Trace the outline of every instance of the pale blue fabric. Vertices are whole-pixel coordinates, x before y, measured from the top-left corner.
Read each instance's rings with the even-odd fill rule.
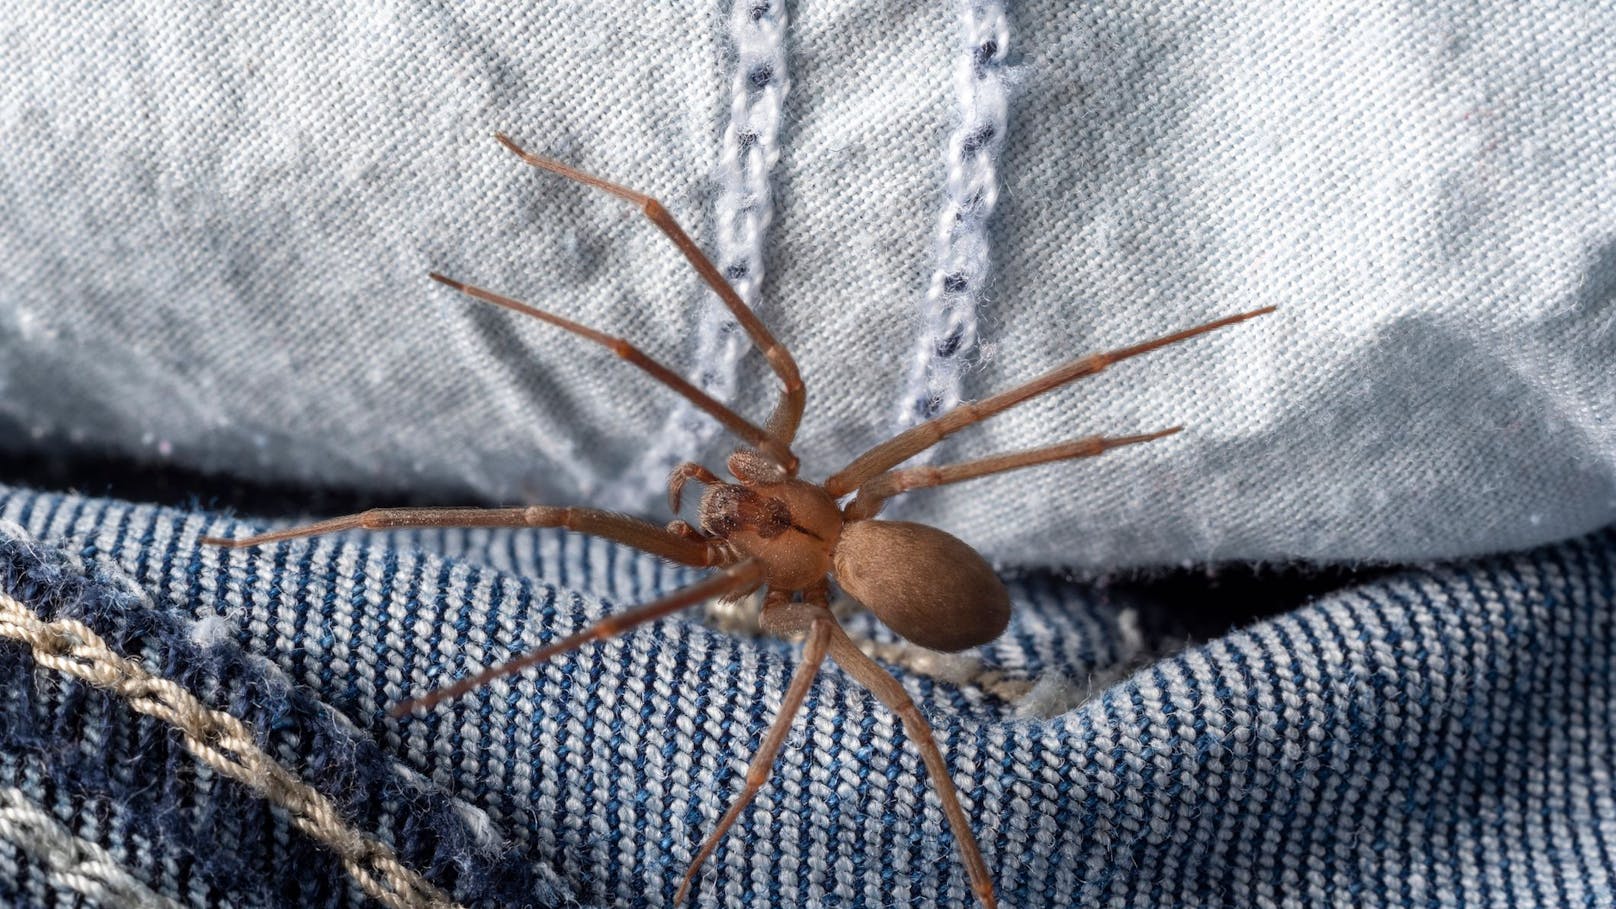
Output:
[[[1034,470],[915,497],[911,509],[1006,562],[1103,568],[1226,558],[1413,559],[1512,549],[1586,532],[1616,519],[1616,8],[1604,3],[1371,3],[1034,0],[1010,4],[1009,109],[988,236],[994,277],[982,296],[964,396],[979,398],[1079,354],[1271,303],[1279,315],[1112,372],[950,440],[938,460],[1185,424],[1175,438],[1089,462]],[[696,380],[715,365],[695,359],[707,294],[668,244],[621,202],[523,167],[488,137],[493,130],[661,197],[710,249],[732,74],[728,4],[276,3],[221,9],[165,0],[112,4],[9,4],[0,43],[0,439],[13,448],[38,437],[274,480],[656,510],[664,471],[641,457],[659,439],[676,400],[604,352],[457,297],[423,277],[432,268],[497,288],[635,339]],[[920,339],[959,106],[960,8],[843,0],[784,8],[787,80],[760,309],[799,356],[812,392],[800,448],[810,473],[823,476],[899,427]],[[758,356],[741,360],[740,406],[760,420],[774,388]],[[709,428],[696,456],[714,464],[732,442]]]

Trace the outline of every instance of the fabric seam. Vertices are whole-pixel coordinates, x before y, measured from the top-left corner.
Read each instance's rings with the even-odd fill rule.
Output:
[[[112,854],[100,845],[76,835],[46,810],[33,802],[18,788],[0,786],[0,839],[14,844],[44,867],[47,879],[53,884],[69,889],[89,899],[112,905],[134,905],[164,909],[180,909],[181,904],[152,890],[116,860]]]
[[[908,426],[928,420],[958,405],[962,399],[962,376],[965,358],[977,347],[978,335],[977,315],[982,299],[982,289],[991,272],[991,244],[986,227],[999,195],[997,163],[1008,125],[1008,82],[1005,63],[1010,43],[1009,21],[1003,4],[992,0],[964,0],[959,5],[962,31],[954,76],[959,122],[947,143],[944,202],[935,234],[936,264],[920,306],[921,329],[910,370],[906,392],[900,400],[899,425]],[[936,449],[918,456],[916,462],[929,461]]]
[[[186,748],[202,762],[289,812],[294,825],[335,852],[346,870],[367,893],[393,909],[455,906],[448,896],[401,862],[387,845],[345,823],[332,802],[258,748],[247,725],[232,714],[210,708],[174,681],[152,675],[135,662],[111,650],[99,636],[82,622],[66,619],[47,622],[9,594],[0,592],[0,637],[25,643],[31,648],[36,664],[122,697],[137,712],[165,721],[180,731]]]
[[[715,206],[716,265],[746,305],[755,308],[764,279],[764,243],[774,213],[770,176],[780,157],[779,137],[784,100],[791,87],[785,51],[788,18],[783,0],[736,0],[729,10],[729,36],[737,55],[731,79],[730,118],[723,135],[717,174],[721,187]],[[641,482],[618,487],[642,491],[631,500],[621,500],[617,507],[640,507],[645,493],[657,498],[665,493],[666,475],[674,466],[701,451],[714,437],[719,427],[687,401],[679,401],[634,472]],[[710,299],[700,312],[695,357],[699,370],[694,385],[720,401],[734,400],[740,360],[751,345],[732,315],[715,299]]]

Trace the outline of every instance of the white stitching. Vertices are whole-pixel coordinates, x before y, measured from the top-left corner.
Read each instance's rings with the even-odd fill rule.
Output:
[[[749,307],[758,299],[764,276],[763,244],[773,216],[773,200],[769,177],[780,156],[779,131],[783,102],[791,87],[784,48],[788,20],[783,0],[735,0],[729,12],[729,34],[737,53],[731,81],[730,120],[724,133],[717,175],[722,187],[715,206],[717,267]],[[696,361],[701,371],[693,383],[720,401],[734,400],[739,361],[751,345],[730,312],[714,297],[703,308],[697,332]],[[666,475],[674,466],[701,451],[718,430],[716,425],[687,402],[678,404],[635,471],[645,486],[623,485],[624,492],[640,489],[659,496],[665,491]],[[638,507],[643,504],[643,491],[619,506]]]
[[[1009,24],[1002,4],[993,0],[961,0],[962,42],[954,71],[960,121],[948,141],[945,199],[936,234],[937,264],[921,306],[922,328],[898,418],[902,426],[914,425],[955,407],[961,400],[961,375],[964,358],[977,344],[977,310],[992,261],[987,225],[998,196],[996,163],[1004,141],[1008,117],[1008,89],[1004,63],[1009,45]]]

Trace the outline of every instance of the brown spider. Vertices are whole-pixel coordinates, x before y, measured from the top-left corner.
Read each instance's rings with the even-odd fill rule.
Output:
[[[927,767],[975,894],[985,907],[996,907],[993,883],[929,725],[899,682],[855,645],[828,609],[832,580],[905,639],[924,648],[953,652],[989,643],[1002,635],[1011,615],[1008,593],[985,560],[968,545],[942,530],[911,522],[875,520],[886,500],[908,490],[938,486],[1028,466],[1083,457],[1177,433],[1181,426],[1141,435],[1087,438],[950,465],[898,469],[898,465],[960,429],[1117,362],[1272,311],[1271,307],[1231,316],[1131,346],[1076,359],[1008,391],[957,408],[894,436],[864,453],[821,484],[798,479],[798,460],[790,449],[805,407],[806,389],[793,359],[656,199],[526,151],[504,134],[495,137],[526,163],[607,191],[634,203],[675,245],[746,330],[782,383],[781,398],[764,427],[757,426],[623,340],[499,294],[433,273],[431,278],[478,299],[532,316],[603,345],[693,402],[749,444],[727,458],[732,484],[697,463],[683,463],[669,477],[669,502],[677,515],[683,488],[692,481],[707,487],[700,503],[700,530],[678,519],[665,526],[597,509],[563,507],[379,509],[240,539],[203,538],[204,544],[245,547],[356,528],[443,527],[555,527],[605,537],[683,565],[721,569],[711,577],[646,604],[609,617],[586,630],[393,707],[395,717],[442,702],[586,643],[598,641],[712,598],[736,598],[764,588],[761,626],[772,634],[806,634],[803,658],[787,688],[781,708],[750,762],[744,789],[694,856],[675,898],[681,903],[701,865],[761,788],[827,654],[899,717]]]

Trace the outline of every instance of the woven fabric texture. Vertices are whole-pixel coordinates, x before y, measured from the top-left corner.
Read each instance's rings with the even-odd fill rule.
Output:
[[[1003,640],[929,674],[865,616],[848,625],[894,665],[935,729],[1006,906],[1604,906],[1615,900],[1616,800],[1607,778],[1616,754],[1616,531],[1551,548],[1387,576],[1166,655],[1148,603],[1036,572],[1011,579],[1015,616]],[[795,665],[792,645],[723,633],[679,617],[579,652],[414,719],[387,719],[386,705],[687,581],[689,574],[607,544],[552,532],[415,532],[300,543],[231,554],[195,545],[198,534],[240,529],[218,516],[10,489],[0,499],[0,590],[54,628],[79,623],[113,652],[250,730],[249,747],[334,805],[334,824],[384,849],[462,906],[668,906],[686,862],[726,805]],[[300,827],[285,795],[211,771],[172,722],[134,708],[129,698],[54,669],[0,622],[0,790],[27,800],[20,814],[0,810],[0,833],[26,820],[30,837],[0,836],[0,902],[27,907],[92,904],[112,881],[193,906],[371,906],[338,852]],[[693,905],[812,906],[967,905],[970,898],[934,797],[895,720],[835,669],[821,674],[770,783],[698,880]],[[114,862],[97,876],[64,878],[59,853],[76,839],[78,853]]]
[[[979,398],[1077,355],[1266,304],[1279,315],[1116,370],[952,438],[933,455],[941,463],[1086,435],[1187,426],[1179,436],[1092,462],[1041,468],[920,495],[901,506],[1007,562],[1089,568],[1238,558],[1415,559],[1514,549],[1589,532],[1616,517],[1616,9],[1609,4],[1312,2],[1209,5],[1199,0],[602,4],[258,3],[225,9],[170,0],[111,4],[11,3],[0,47],[0,445],[82,446],[274,480],[560,504],[587,501],[650,510],[671,456],[717,460],[732,442],[605,352],[453,295],[424,279],[430,268],[490,286],[628,337],[761,420],[774,384],[673,249],[620,201],[522,166],[488,137],[491,130],[663,198],[797,352],[812,393],[799,448],[811,473],[826,475],[936,401]]]

